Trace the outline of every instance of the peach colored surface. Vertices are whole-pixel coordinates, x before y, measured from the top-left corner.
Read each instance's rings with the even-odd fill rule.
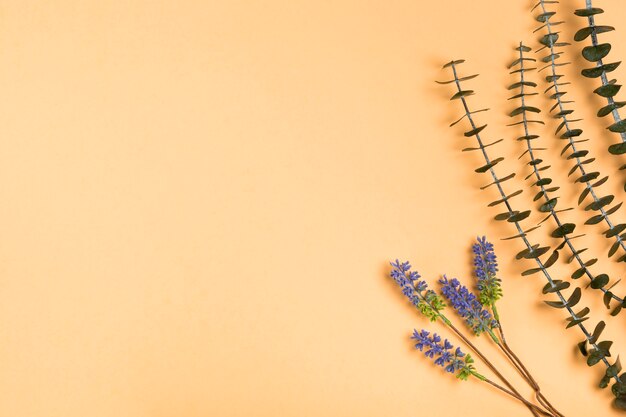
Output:
[[[386,275],[390,258],[408,259],[431,281],[444,272],[471,284],[469,246],[475,235],[485,233],[496,241],[513,230],[490,219],[498,212],[485,207],[496,194],[477,190],[485,181],[471,171],[480,164],[478,156],[459,152],[469,142],[448,125],[460,111],[446,101],[451,91],[432,82],[449,76],[439,69],[449,58],[468,58],[466,69],[484,74],[470,84],[480,93],[470,102],[495,109],[479,119],[493,124],[486,136],[511,138],[520,132],[506,127],[507,63],[513,59],[512,47],[522,38],[535,47],[529,1],[459,1],[337,1],[65,0],[49,1],[7,0],[0,5],[0,417],[393,416],[527,416],[529,411],[478,382],[457,383],[413,350],[407,335],[415,327],[434,328],[407,306]],[[618,416],[610,407],[611,393],[595,388],[601,368],[588,369],[573,348],[580,337],[576,330],[563,331],[565,314],[542,305],[540,276],[519,277],[528,264],[510,262],[520,244],[498,242],[506,295],[501,307],[510,338],[555,404],[568,416]],[[608,187],[622,199],[618,161],[603,151],[610,139],[598,123],[587,123],[597,166],[613,177]],[[605,0],[602,23],[615,25],[613,59],[626,59],[626,7],[621,0]],[[594,321],[607,319],[616,351],[626,355],[625,316],[610,319],[593,293],[584,291],[583,303],[592,307]],[[594,122],[599,101],[589,93],[595,87],[569,68],[579,114]],[[601,268],[619,278],[625,270],[602,256],[608,245],[597,229],[587,227],[584,241],[599,254]],[[555,180],[564,185],[569,164],[559,159],[554,138],[544,137]],[[584,1],[564,0],[559,10],[571,22],[563,28],[566,39],[584,22],[570,13]],[[507,169],[528,172],[514,161],[522,146],[509,139],[498,151],[508,157]],[[574,204],[576,193],[566,186],[562,204]],[[566,55],[578,65],[579,43]],[[555,274],[567,275],[571,268],[560,263]],[[567,218],[585,219],[578,209]],[[615,74],[626,80],[624,65]],[[546,243],[547,229],[536,234]],[[478,343],[494,354],[484,338]]]

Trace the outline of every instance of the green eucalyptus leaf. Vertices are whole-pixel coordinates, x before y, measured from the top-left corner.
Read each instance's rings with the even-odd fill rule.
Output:
[[[626,228],[626,224],[622,223],[614,226],[604,233],[607,238],[611,238],[618,235],[623,232]]]
[[[585,224],[591,225],[596,224],[604,220],[604,214],[600,214],[592,217],[585,222]]]
[[[606,376],[610,378],[616,377],[621,372],[622,368],[619,356],[618,356],[615,362],[615,363],[608,367],[606,372]]]
[[[586,187],[581,193],[578,200],[578,204],[581,205],[584,200],[589,193],[590,191],[588,187]]]
[[[540,212],[549,212],[553,210],[557,203],[557,198],[553,198],[548,201],[540,206],[539,209]]]
[[[619,399],[619,398],[626,399],[626,376],[624,373],[619,376],[619,381],[614,383],[611,388],[612,391],[615,396]]]
[[[603,302],[607,309],[609,309],[611,300],[612,300],[613,294],[611,291],[606,291],[603,296]]]
[[[553,283],[554,284],[548,283],[543,287],[542,292],[544,294],[554,293],[555,292],[564,290],[570,287],[570,283],[566,281],[558,280],[554,280]]]
[[[471,130],[464,133],[464,136],[469,137],[478,135],[479,133],[487,127],[486,123],[485,125],[477,127]]]
[[[614,197],[613,195],[607,195],[596,200],[590,204],[584,209],[587,210],[592,210],[596,211],[609,204],[613,201]]]
[[[595,93],[603,97],[607,98],[615,96],[619,91],[621,89],[621,85],[613,84],[607,84],[602,86],[595,89],[594,92]]]
[[[620,121],[615,123],[608,127],[608,128],[611,132],[622,133],[626,132],[626,120],[622,120]]]
[[[575,41],[581,41],[587,38],[592,32],[592,28],[588,27],[584,27],[576,32],[574,38]]]
[[[544,194],[547,198],[547,194],[542,190],[541,190],[534,196],[533,201],[536,201],[544,197]],[[532,177],[532,174],[531,175]]]
[[[611,45],[608,43],[604,43],[602,44],[594,45],[583,48],[582,53],[583,57],[588,61],[592,62],[596,62],[601,60],[608,55],[611,49]]]
[[[504,160],[503,156],[495,159],[489,163],[480,167],[474,170],[478,173],[483,173],[488,171],[490,169],[496,165],[500,162]]]
[[[606,274],[601,274],[599,275],[598,275],[592,280],[590,284],[591,288],[595,289],[599,289],[604,287],[609,281],[609,276]]]
[[[524,86],[533,87],[537,87],[537,84],[533,82],[527,81],[519,81],[521,82],[517,82],[509,86],[508,89],[510,90]],[[534,112],[538,113],[541,111],[539,109],[535,109],[538,110]]]
[[[522,193],[524,191],[522,190],[518,190],[508,195],[501,199],[492,202],[487,206],[492,207],[498,205],[505,202],[514,197]]]
[[[605,356],[611,356],[610,353],[610,349],[613,344],[613,342],[611,341],[602,341],[597,344],[598,348],[598,350],[602,352],[604,355]]]
[[[596,326],[589,341],[590,343],[595,344],[601,335],[606,326],[606,324],[604,321],[600,321]]]
[[[540,257],[549,251],[551,249],[548,247],[538,247],[538,245],[536,245],[532,250],[528,251],[528,253],[523,257],[526,259],[535,259]]]
[[[549,11],[549,12],[542,13],[536,16],[535,19],[540,22],[544,22],[542,23],[548,22],[551,17],[557,13],[553,11]]]
[[[619,378],[619,382],[615,382],[611,387],[611,390],[616,397],[624,399],[626,395],[626,383],[623,381],[626,381],[626,377],[625,379],[623,373]]]
[[[558,259],[559,257],[559,252],[557,251],[553,251],[553,252],[550,256],[544,263],[544,267],[547,268],[551,267]]]
[[[580,136],[583,132],[583,131],[584,130],[576,128],[578,129],[570,129],[562,134],[560,137],[562,139],[567,139]]]
[[[574,319],[571,317],[570,317],[565,320],[569,323],[566,325],[566,329],[568,329],[575,326],[580,324],[589,319],[589,317],[585,317],[576,319]]]
[[[626,397],[617,397],[614,402],[614,406],[618,409],[622,410],[626,410]]]
[[[587,268],[584,266],[583,266],[572,273],[571,276],[572,279],[576,280],[580,278],[587,272]]]
[[[591,16],[602,13],[604,13],[604,10],[600,8],[590,7],[592,8],[588,8],[575,10],[575,15],[584,17]]]
[[[594,32],[597,34],[603,33],[615,30],[614,27],[608,26],[595,26],[591,27],[587,27],[583,28],[576,32],[574,37],[575,41],[581,41],[590,36]]]
[[[625,105],[626,105],[626,102],[614,102],[600,109],[597,114],[598,117],[604,117],[610,114],[614,110],[621,108]]]
[[[599,177],[599,172],[591,172],[583,175],[576,180],[577,182],[584,183],[592,181]]]
[[[581,158],[587,155],[590,152],[587,150],[580,150],[570,154],[567,158],[568,159]]]
[[[604,64],[604,65],[582,70],[581,73],[584,76],[588,78],[595,78],[599,77],[603,74],[611,72],[618,68],[621,62],[614,62],[612,63]]]
[[[557,308],[563,308],[566,306],[563,302],[559,301],[544,301],[546,304],[552,307]]]
[[[567,301],[568,306],[571,307],[575,306],[580,301],[581,297],[581,293],[582,293],[580,288],[575,288],[575,289],[570,296]]]
[[[589,366],[593,366],[600,362],[605,356],[602,354],[604,353],[597,349],[592,349],[589,354],[587,358],[587,365]]]
[[[571,109],[564,109],[554,114],[555,118],[561,118],[568,115],[573,113],[575,111]]]
[[[620,246],[620,242],[619,241],[615,241],[617,242],[614,242],[609,250],[608,255],[610,257],[614,255]]]
[[[540,268],[533,268],[528,270],[527,270],[521,273],[523,274],[520,275],[524,276],[528,276],[539,272],[543,270]]]
[[[620,155],[626,153],[626,142],[622,142],[620,143],[611,145],[608,149],[609,153],[613,154],[614,155]]]
[[[578,256],[583,253],[588,249],[586,248],[582,248],[584,249],[577,249],[573,251],[571,256],[567,259],[567,262],[568,264],[572,262]],[[584,266],[590,266],[586,264],[588,263],[583,263]],[[567,240],[570,240],[574,238],[571,238]]]
[[[460,91],[453,95],[450,100],[455,100],[460,99],[464,97],[470,96],[475,94],[473,90],[462,90],[464,91]]]
[[[588,267],[595,264],[595,262],[596,264],[598,260],[597,258],[593,258],[589,260],[584,263],[584,265]]]
[[[580,318],[585,317],[589,314],[590,310],[589,307],[585,307],[577,313],[576,312],[576,316]]]
[[[542,178],[533,185],[540,187],[551,184],[552,183],[552,179],[550,178]]]
[[[544,35],[541,39],[540,37],[539,41],[540,43],[545,46],[549,47],[551,46],[558,41],[559,36],[558,33],[552,33]]]
[[[526,210],[528,211],[518,212],[514,214],[507,219],[508,222],[518,222],[523,220],[530,216],[531,212],[531,210]]]
[[[606,176],[604,177],[593,184],[592,185],[593,187],[597,187],[603,184],[608,180],[608,176]]]
[[[558,238],[562,238],[569,234],[570,234],[575,230],[576,226],[575,224],[571,223],[567,223],[563,224],[552,232],[552,237]]]

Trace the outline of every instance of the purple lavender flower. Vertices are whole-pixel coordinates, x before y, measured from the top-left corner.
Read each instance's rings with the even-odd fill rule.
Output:
[[[501,281],[497,276],[498,266],[493,244],[484,237],[477,237],[477,242],[471,247],[474,254],[474,260],[475,274],[478,280],[477,286],[480,292],[479,300],[482,305],[489,305],[493,306],[498,299],[502,297]]]
[[[448,372],[453,373],[467,368],[466,362],[462,359],[465,355],[458,346],[454,351],[454,346],[446,339],[442,342],[441,337],[435,333],[431,334],[425,330],[419,331],[415,330],[411,338],[416,341],[415,348],[423,352],[426,357],[433,359],[435,364],[444,368]]]
[[[426,345],[426,347],[430,346],[430,340],[429,336],[430,334],[427,330],[422,330],[418,333],[416,329],[413,334],[412,339],[416,340],[415,348],[421,351],[423,351],[423,349]]]
[[[391,262],[392,269],[390,276],[400,287],[404,296],[408,298],[413,305],[418,308],[418,310],[432,321],[440,317],[439,312],[443,310],[445,304],[441,298],[433,290],[428,290],[428,286],[426,282],[422,280],[420,275],[416,272],[411,270],[411,265],[407,262],[401,262],[398,260]]]
[[[479,279],[483,279],[490,275],[495,275],[498,270],[497,259],[494,250],[493,244],[486,240],[485,236],[481,237],[477,237],[477,242],[472,246],[472,250],[475,255],[474,263],[476,275]]]
[[[497,327],[497,323],[489,312],[485,310],[474,294],[472,293],[455,278],[450,280],[445,276],[438,281],[442,284],[442,294],[447,298],[451,305],[466,322],[471,329],[478,335],[483,332],[491,329]]]
[[[392,269],[390,275],[401,288],[402,292],[416,307],[420,301],[419,294],[427,289],[427,283],[419,278],[422,278],[417,271],[411,271],[411,266],[409,262],[401,262],[397,260],[391,263]]]

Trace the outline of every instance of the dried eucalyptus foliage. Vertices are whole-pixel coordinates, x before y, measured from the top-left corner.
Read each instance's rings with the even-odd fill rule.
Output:
[[[485,142],[481,136],[487,125],[477,124],[474,118],[474,114],[487,110],[483,109],[472,111],[468,105],[467,97],[474,95],[474,91],[462,87],[462,82],[475,78],[478,75],[458,76],[457,67],[465,60],[454,60],[444,66],[452,71],[453,78],[439,84],[455,84],[456,90],[451,101],[460,101],[464,110],[463,115],[450,126],[456,125],[466,118],[470,129],[464,132],[464,137],[476,139],[476,146],[465,148],[464,151],[480,151],[484,164],[474,172],[490,175],[490,183],[483,188],[496,188],[499,198],[488,205],[491,207],[502,206],[505,210],[496,216],[496,220],[512,223],[516,230],[516,234],[506,239],[519,239],[523,244],[523,250],[518,253],[517,258],[533,260],[536,265],[521,274],[525,276],[540,273],[547,281],[542,293],[555,295],[558,299],[544,302],[550,306],[567,311],[568,315],[566,328],[577,327],[584,337],[578,345],[580,351],[586,357],[589,367],[602,362],[606,370],[598,386],[605,388],[610,384],[618,406],[624,407],[626,403],[626,374],[620,374],[622,368],[618,357],[615,362],[610,363],[612,340],[599,340],[606,324],[601,320],[591,333],[584,323],[589,317],[590,310],[587,306],[577,312],[573,309],[580,303],[582,292],[577,287],[566,296],[564,292],[571,286],[567,281],[553,278],[548,269],[558,260],[561,245],[555,249],[530,242],[528,235],[542,225],[527,227],[521,224],[530,216],[531,210],[515,210],[511,200],[523,193],[522,189],[511,192],[505,191],[505,183],[514,177],[515,173],[499,177],[494,168],[503,161],[503,157],[492,158],[489,154],[491,147],[501,141]],[[569,141],[563,152],[570,151],[575,154],[569,159],[576,159],[576,170],[583,170],[582,177],[578,181],[586,184],[584,196],[593,192],[593,186],[587,182],[595,180],[587,177],[580,159],[587,154],[580,154],[575,146],[581,141],[575,138],[583,132],[577,133],[567,125],[573,121],[566,117],[572,112],[561,108],[557,117],[563,118],[559,131],[564,127],[567,129],[563,138]],[[542,43],[550,45],[551,53],[548,60],[553,71],[561,64],[556,64],[553,48],[557,46],[558,34],[549,33]],[[561,76],[554,73],[548,81],[552,82],[557,103],[554,108],[564,106],[561,98],[564,93],[558,89],[565,84],[558,81]],[[544,11],[543,20],[547,23],[553,14]],[[542,0],[538,5],[544,6]],[[597,208],[602,210],[604,205]]]
[[[589,38],[591,44],[583,48],[582,53],[583,58],[596,66],[581,70],[582,75],[588,78],[599,78],[601,85],[593,92],[606,100],[607,104],[598,111],[598,117],[605,117],[612,114],[613,122],[607,129],[620,135],[621,142],[610,145],[608,151],[614,155],[620,155],[626,153],[626,121],[622,118],[619,110],[626,105],[625,101],[616,101],[616,97],[622,86],[618,84],[616,79],[609,80],[609,74],[619,67],[622,62],[604,62],[613,46],[608,42],[600,43],[597,35],[615,30],[613,26],[597,25],[595,21],[597,15],[604,13],[604,9],[593,7],[592,0],[586,0],[585,8],[576,10],[575,15],[585,18],[587,26],[577,31],[574,37],[576,41],[582,42]],[[619,169],[626,169],[625,164]],[[626,182],[623,188],[626,192]]]
[[[549,220],[553,221],[554,227],[550,235],[563,241],[554,251],[557,257],[560,250],[567,246],[569,253],[567,263],[576,265],[576,269],[570,277],[575,280],[585,276],[589,281],[589,286],[593,289],[602,291],[604,302],[607,308],[611,308],[611,302],[616,303],[611,314],[616,316],[624,306],[624,299],[619,297],[614,293],[613,288],[619,281],[610,284],[610,277],[607,273],[595,274],[589,269],[598,262],[598,258],[584,259],[589,249],[576,247],[574,241],[584,234],[574,234],[576,227],[575,223],[562,220],[563,213],[572,210],[572,208],[558,208],[559,195],[554,194],[560,189],[547,174],[550,166],[545,164],[543,159],[536,155],[547,149],[536,147],[532,144],[540,137],[531,131],[531,124],[545,124],[536,118],[541,112],[540,108],[528,105],[527,100],[529,96],[538,95],[534,90],[538,85],[529,79],[529,72],[536,70],[536,59],[526,56],[532,49],[520,43],[517,57],[508,68],[513,68],[512,74],[517,75],[516,82],[509,86],[509,90],[519,91],[509,100],[517,100],[518,106],[508,115],[519,120],[511,126],[523,126],[523,135],[516,139],[525,144],[525,149],[520,158],[527,156],[528,160],[527,164],[532,171],[525,179],[532,179],[532,185],[538,190],[533,199],[538,202],[538,211],[547,215],[542,223]]]
[[[575,183],[582,185],[583,189],[578,200],[579,205],[588,200],[585,210],[597,212],[587,220],[585,224],[596,224],[603,223],[609,228],[603,232],[606,238],[614,240],[607,256],[612,257],[621,247],[621,254],[617,261],[626,262],[626,223],[617,223],[611,216],[619,210],[622,204],[621,202],[611,206],[615,199],[614,195],[609,194],[603,195],[597,189],[608,180],[608,176],[604,176],[598,171],[590,167],[595,160],[581,144],[589,140],[581,138],[583,130],[573,125],[583,119],[573,119],[574,110],[567,106],[574,102],[563,97],[567,94],[564,87],[571,83],[563,81],[564,75],[559,73],[558,69],[570,63],[561,60],[563,52],[559,49],[569,45],[569,43],[560,41],[560,33],[553,28],[563,23],[562,21],[553,21],[556,12],[547,10],[546,5],[559,2],[540,0],[532,9],[540,8],[540,13],[535,17],[542,25],[534,31],[544,31],[539,41],[543,45],[537,52],[547,49],[549,53],[541,58],[542,62],[547,64],[539,71],[548,70],[548,74],[545,79],[549,86],[545,91],[555,103],[550,110],[554,118],[560,121],[555,134],[560,139],[566,141],[566,145],[562,149],[561,154],[575,163],[569,172],[569,176],[575,175]]]

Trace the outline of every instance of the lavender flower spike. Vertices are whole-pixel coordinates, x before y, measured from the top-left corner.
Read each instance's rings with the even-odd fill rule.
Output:
[[[435,333],[431,334],[425,330],[417,331],[415,329],[411,338],[416,341],[415,348],[423,352],[426,357],[433,359],[435,364],[444,368],[446,372],[453,373],[457,373],[457,378],[465,380],[471,375],[475,375],[474,369],[472,365],[473,361],[470,355],[465,355],[458,346],[455,351],[453,345],[446,339],[442,342],[441,337]]]
[[[489,332],[498,325],[489,311],[485,310],[474,294],[472,293],[455,278],[449,280],[445,275],[439,281],[442,286],[442,294],[447,298],[451,305],[466,322],[477,336],[483,332]]]
[[[445,302],[433,291],[428,289],[427,283],[419,278],[422,277],[415,271],[411,271],[411,265],[407,262],[401,262],[398,260],[391,262],[392,270],[390,274],[391,278],[401,287],[403,293],[418,310],[432,321],[434,321],[440,318],[447,321],[440,313],[445,307]]]
[[[489,306],[494,306],[496,301],[502,297],[501,281],[497,276],[498,266],[493,244],[484,237],[477,237],[477,242],[471,247],[474,254],[474,260],[475,274],[478,280],[479,300],[482,305]]]

